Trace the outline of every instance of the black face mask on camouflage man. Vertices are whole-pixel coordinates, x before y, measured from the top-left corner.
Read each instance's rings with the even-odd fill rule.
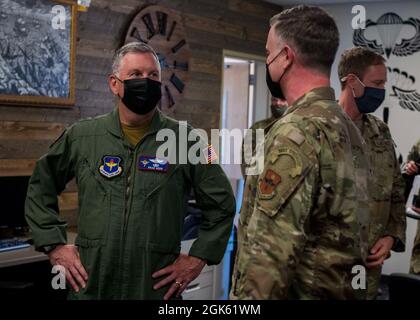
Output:
[[[273,81],[270,73],[269,68],[270,64],[274,62],[282,52],[284,49],[283,47],[277,54],[267,65],[266,63],[266,83],[270,92],[273,97],[285,100],[285,97],[282,89],[281,88],[279,83],[281,79],[286,71],[286,69],[283,73],[278,81],[276,82]]]
[[[125,106],[133,112],[140,115],[143,115],[148,113],[154,109],[161,98],[161,82],[153,80],[149,78],[131,79],[127,79],[123,81],[117,77],[115,78],[124,84],[124,95],[121,99]]]

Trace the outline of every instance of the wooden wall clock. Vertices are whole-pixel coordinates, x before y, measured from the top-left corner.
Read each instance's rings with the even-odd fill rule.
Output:
[[[179,105],[185,91],[188,78],[190,51],[186,38],[186,34],[182,22],[181,15],[175,11],[159,5],[152,5],[144,8],[133,19],[128,29],[125,39],[125,44],[130,42],[139,41],[146,43],[153,47],[157,53],[159,58],[162,71],[162,98],[159,107],[164,114],[172,114]]]

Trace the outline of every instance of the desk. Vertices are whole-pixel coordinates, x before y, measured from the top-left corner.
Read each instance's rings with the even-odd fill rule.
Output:
[[[51,281],[54,274],[51,273],[52,267],[46,254],[36,251],[33,245],[29,247],[0,253],[0,295],[20,300],[25,299],[41,298],[55,300],[64,300],[67,296],[67,290],[54,290],[51,286]],[[73,232],[67,232],[68,244],[74,244],[77,233]]]
[[[0,290],[1,288],[1,282],[6,283],[14,283],[16,287],[28,285],[33,291],[15,290],[15,296],[20,298],[47,297],[54,299],[66,299],[66,291],[60,290],[52,290],[50,285],[51,281],[51,266],[48,260],[48,256],[35,250],[33,246],[27,248],[4,252],[0,253]],[[183,294],[184,300],[207,299],[215,299],[219,294],[217,291],[217,281],[221,281],[222,277],[222,265],[214,266],[208,266],[206,265],[200,275],[190,284]],[[181,241],[181,252],[188,253],[194,240]],[[77,235],[75,232],[68,232],[68,243],[73,245]],[[11,294],[9,290],[6,294]]]
[[[48,260],[48,256],[41,252],[36,251],[33,245],[26,248],[8,251],[0,253],[0,268],[2,268],[20,265]],[[69,244],[74,244],[75,239],[77,234],[73,232],[68,232],[67,235]]]

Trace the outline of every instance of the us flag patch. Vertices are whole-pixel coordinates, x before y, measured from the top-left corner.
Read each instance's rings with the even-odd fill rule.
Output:
[[[205,149],[204,147],[203,152],[207,160],[207,164],[211,164],[212,163],[218,159],[218,157],[214,148],[210,143]]]

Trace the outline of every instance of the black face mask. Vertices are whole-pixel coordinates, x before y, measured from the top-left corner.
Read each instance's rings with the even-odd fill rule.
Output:
[[[273,105],[270,105],[272,116],[277,119],[277,118],[281,118],[284,114],[287,109],[287,104],[286,104],[282,106],[275,105],[271,104]]]
[[[126,107],[135,113],[140,115],[144,115],[148,113],[154,109],[161,98],[161,82],[153,80],[148,78],[134,79],[129,79],[122,81],[117,77],[116,78],[124,84],[124,95],[122,101]]]
[[[268,65],[267,63],[266,66],[266,82],[270,92],[273,97],[278,98],[285,100],[286,100],[283,92],[279,84],[280,79],[283,77],[284,73],[281,77],[278,82],[274,82],[271,77],[269,70],[269,65],[276,60],[283,50],[283,48]]]

